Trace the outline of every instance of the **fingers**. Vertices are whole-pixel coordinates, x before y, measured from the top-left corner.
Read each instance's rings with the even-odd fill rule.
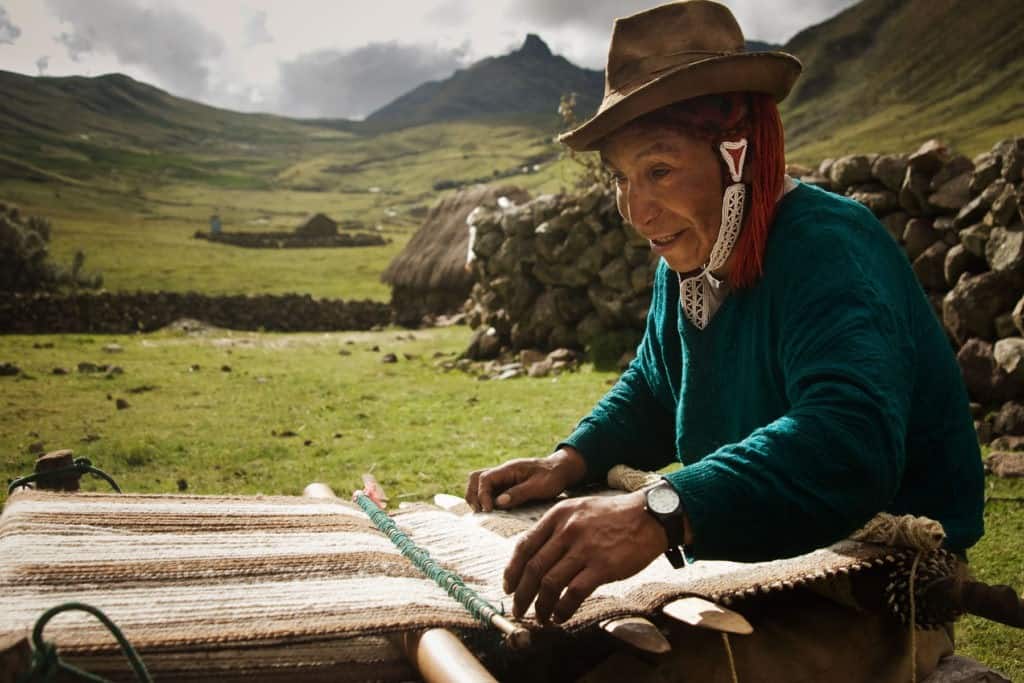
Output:
[[[553,618],[556,623],[561,623],[569,619],[575,612],[586,598],[590,596],[597,587],[603,582],[598,573],[589,568],[585,568],[571,579],[554,608]],[[538,597],[538,613],[540,599]]]
[[[513,615],[517,618],[521,618],[525,613],[537,594],[543,581],[551,568],[558,563],[565,551],[565,546],[556,539],[552,539],[547,543],[526,562],[518,582],[515,587],[513,606]]]
[[[537,620],[543,624],[549,621],[551,614],[563,591],[586,564],[585,560],[571,554],[566,554],[541,577],[535,603],[535,612]]]
[[[512,486],[502,493],[498,495],[494,502],[497,507],[502,509],[515,507],[539,497],[536,491],[536,478],[532,477],[519,484]]]
[[[512,461],[495,468],[475,472],[471,475],[470,486],[474,491],[472,501],[467,490],[467,500],[475,512],[492,512],[495,505],[494,496],[503,492],[509,487],[519,483],[524,477],[528,479],[529,473],[526,467],[520,462]]]
[[[470,473],[466,491],[464,498],[474,512],[479,512],[478,497],[478,493],[479,477],[484,470],[478,470]]]

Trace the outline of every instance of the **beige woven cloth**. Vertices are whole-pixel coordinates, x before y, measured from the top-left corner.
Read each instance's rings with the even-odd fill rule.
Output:
[[[404,680],[414,675],[383,634],[440,625],[468,631],[483,628],[429,579],[422,576],[356,506],[346,502],[284,497],[225,497],[70,494],[24,491],[11,495],[0,518],[0,639],[27,632],[43,610],[67,601],[83,601],[102,609],[119,625],[160,680],[239,680],[243,678],[325,680]],[[778,591],[897,561],[900,550],[849,541],[795,559],[763,564],[700,562],[677,572],[661,557],[633,578],[600,587],[564,628],[581,633],[609,616],[653,613],[673,598],[695,594],[727,604],[739,598]],[[459,516],[432,506],[419,505],[392,513],[398,525],[443,566],[460,574],[467,584],[493,603],[511,605],[501,590],[501,576],[519,534],[543,512],[543,506],[509,514]],[[93,672],[112,675],[127,669],[110,635],[88,614],[68,613],[52,620],[45,637],[56,642],[61,653]]]

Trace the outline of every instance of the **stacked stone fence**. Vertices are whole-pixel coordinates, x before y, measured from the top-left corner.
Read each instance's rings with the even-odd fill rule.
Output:
[[[141,292],[135,293],[100,293],[60,295],[38,294],[0,294],[0,333],[122,333],[155,331],[183,318],[196,319],[210,325],[238,330],[261,330],[286,332],[352,330],[365,330],[388,324],[393,313],[386,303],[368,301],[318,300],[306,294],[214,296],[192,293]]]
[[[204,239],[212,242],[248,248],[342,248],[387,245],[390,240],[378,234],[362,232],[327,235],[305,235],[292,232],[228,232],[212,233],[198,230],[193,236],[197,239]]]
[[[1024,197],[1022,193],[1024,137],[1001,141],[989,151],[970,159],[933,140],[909,154],[858,154],[825,160],[815,169],[790,168],[790,172],[804,181],[853,198],[868,207],[903,248],[957,355],[973,403],[980,438],[985,441],[999,435],[1024,435]],[[639,339],[647,309],[655,261],[648,247],[618,216],[611,189],[595,186],[577,196],[543,196],[525,204],[502,209],[495,206],[478,207],[467,220],[476,228],[475,265],[477,281],[464,308],[475,332],[467,355],[486,359],[525,349],[586,348],[610,336],[620,339]]]

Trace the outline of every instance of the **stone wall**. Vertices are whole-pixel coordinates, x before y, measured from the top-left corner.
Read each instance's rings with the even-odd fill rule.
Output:
[[[477,330],[468,354],[475,358],[494,358],[500,350],[584,348],[603,335],[638,340],[648,307],[653,273],[657,263],[646,241],[638,238],[633,230],[624,224],[615,207],[614,196],[599,185],[578,196],[548,195],[509,208],[479,207],[466,220],[476,228],[474,267],[477,281],[466,304],[468,323]]]
[[[368,301],[317,300],[308,295],[209,296],[195,293],[168,293],[160,292],[114,293],[102,292],[93,294],[63,295],[39,295],[5,294],[0,299],[0,333],[122,333],[154,331],[182,318],[197,319],[211,325],[239,330],[260,330],[290,332],[307,331],[364,330],[391,322],[391,309],[386,303]]]
[[[1024,435],[1024,197],[1022,193],[1024,137],[1000,141],[992,150],[970,159],[933,140],[909,154],[856,154],[823,161],[816,169],[789,169],[802,180],[853,198],[870,208],[905,251],[958,356],[974,407],[979,435],[985,442],[997,435]],[[477,230],[477,280],[465,309],[476,332],[467,355],[482,359],[525,349],[584,348],[610,334],[620,339],[639,338],[646,313],[654,264],[646,241],[638,240],[618,216],[611,191],[596,186],[578,196],[547,196],[504,210],[482,207],[469,216]]]
[[[330,235],[309,235],[296,232],[222,232],[214,234],[204,231],[198,231],[193,235],[197,239],[203,239],[213,242],[248,248],[341,248],[371,246],[378,246],[388,244],[390,240],[378,234],[365,232],[341,233]]]

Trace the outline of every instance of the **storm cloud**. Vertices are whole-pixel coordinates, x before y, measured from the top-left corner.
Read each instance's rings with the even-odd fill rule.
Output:
[[[465,49],[449,50],[420,45],[404,45],[394,42],[369,44],[349,51],[319,50],[280,64],[280,74],[278,110],[292,116],[361,118],[424,82],[445,78],[464,65]]]
[[[8,16],[5,8],[0,5],[0,44],[13,44],[17,38],[21,35],[21,29],[12,23]]]
[[[793,26],[804,28],[827,19],[858,0],[774,0],[769,6],[761,0],[723,0],[739,21],[746,38],[778,43],[782,43],[794,34]],[[511,6],[510,12],[515,18],[534,23],[542,30],[548,28],[575,27],[602,38],[606,45],[615,18],[629,15],[657,5],[649,0],[561,0],[554,2],[547,0],[520,0]]]
[[[76,0],[46,0],[49,6],[61,21],[69,25],[70,29],[56,37],[66,48],[72,59],[77,60],[87,53],[111,54],[123,64],[140,67],[153,74],[163,85],[176,94],[194,97],[200,96],[207,92],[209,72],[205,62],[219,56],[225,48],[220,37],[204,28],[197,19],[172,7],[142,7],[130,0],[92,0],[87,3]]]
[[[267,16],[267,11],[259,11],[248,14],[245,23],[244,33],[246,46],[250,46],[264,44],[273,42],[273,39],[266,26]]]

